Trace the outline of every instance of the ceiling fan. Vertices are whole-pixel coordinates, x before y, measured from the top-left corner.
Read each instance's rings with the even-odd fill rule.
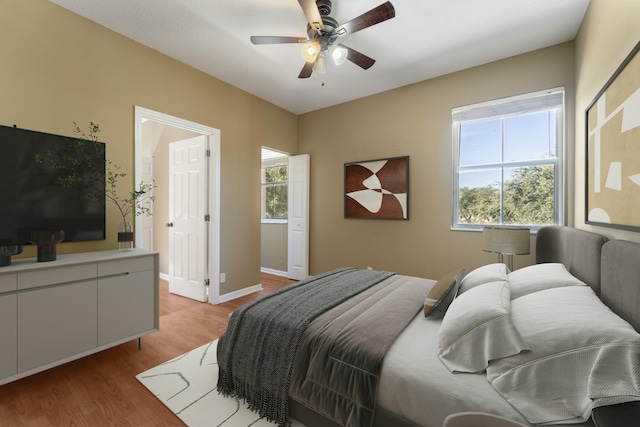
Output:
[[[298,77],[303,78],[309,78],[313,72],[324,73],[326,56],[330,56],[338,66],[346,59],[366,70],[376,63],[374,59],[340,43],[335,43],[338,39],[366,28],[395,17],[395,10],[392,4],[388,1],[341,25],[334,19],[330,17],[332,4],[330,0],[298,0],[308,20],[307,31],[308,37],[282,36],[251,36],[250,40],[254,45],[265,44],[304,43],[302,53],[306,62]]]

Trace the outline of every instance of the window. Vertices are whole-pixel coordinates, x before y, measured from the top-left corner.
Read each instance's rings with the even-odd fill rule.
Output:
[[[280,152],[262,148],[261,188],[262,208],[261,218],[263,222],[286,222],[288,214],[288,156]]]
[[[454,199],[452,229],[481,229],[483,225],[526,225],[535,230],[544,225],[562,224],[564,200],[563,193],[563,169],[562,156],[564,148],[563,114],[564,88],[559,88],[452,109],[452,124],[454,163]]]

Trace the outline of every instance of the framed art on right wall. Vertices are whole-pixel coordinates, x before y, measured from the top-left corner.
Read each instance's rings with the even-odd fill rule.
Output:
[[[640,43],[638,43],[586,109],[585,114],[586,127],[585,131],[586,147],[585,218],[587,224],[618,228],[633,231],[640,231],[640,53]]]

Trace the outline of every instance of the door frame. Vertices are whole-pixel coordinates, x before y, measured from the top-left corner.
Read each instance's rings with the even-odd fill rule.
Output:
[[[210,290],[208,297],[208,303],[216,304],[220,303],[220,284],[219,280],[220,262],[220,132],[221,130],[141,107],[135,105],[135,130],[134,183],[141,182],[141,178],[143,150],[142,143],[142,123],[147,120],[151,120],[171,126],[188,130],[206,136],[210,153],[208,164],[208,181],[209,203],[207,207],[210,217],[208,243],[206,251],[206,276],[209,280]],[[141,242],[141,217],[135,216],[135,242]]]

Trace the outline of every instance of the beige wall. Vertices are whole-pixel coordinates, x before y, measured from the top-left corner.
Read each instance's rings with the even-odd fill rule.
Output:
[[[640,0],[592,0],[575,42],[576,50],[576,94],[575,139],[576,163],[575,172],[576,188],[574,200],[575,207],[575,227],[604,234],[611,238],[616,238],[640,242],[640,233],[601,227],[586,225],[584,208],[585,198],[585,115],[585,110],[620,65],[640,40]]]
[[[288,224],[268,223],[263,223],[261,227],[261,266],[265,269],[274,270],[278,272],[287,272],[288,268]]]
[[[221,271],[226,272],[226,283],[221,286],[221,294],[257,284],[260,280],[260,217],[259,186],[260,146],[265,145],[288,152],[295,152],[297,140],[297,117],[292,114],[69,12],[45,0],[1,0],[0,29],[0,82],[2,95],[0,99],[0,120],[1,124],[64,135],[73,135],[71,123],[87,124],[91,121],[99,123],[102,130],[99,138],[107,144],[107,155],[128,174],[125,186],[133,189],[134,163],[134,106],[139,106],[219,129],[221,133]],[[118,220],[114,207],[109,204],[107,212],[107,240],[98,242],[62,243],[58,249],[59,254],[115,248]],[[24,256],[35,257],[35,248],[28,247]]]
[[[437,278],[454,268],[464,267],[469,270],[483,264],[497,261],[496,256],[481,251],[481,232],[451,231],[452,178],[451,108],[458,106],[559,86],[565,86],[567,103],[566,117],[573,118],[574,80],[574,46],[571,42],[411,85],[384,93],[303,115],[299,119],[299,152],[311,154],[311,187],[310,270],[311,274],[345,265],[395,271],[405,274]],[[410,155],[409,221],[359,220],[343,218],[343,168],[345,162]],[[514,264],[516,268],[535,262],[532,256],[516,256]],[[572,126],[567,126],[568,141],[574,141]]]

